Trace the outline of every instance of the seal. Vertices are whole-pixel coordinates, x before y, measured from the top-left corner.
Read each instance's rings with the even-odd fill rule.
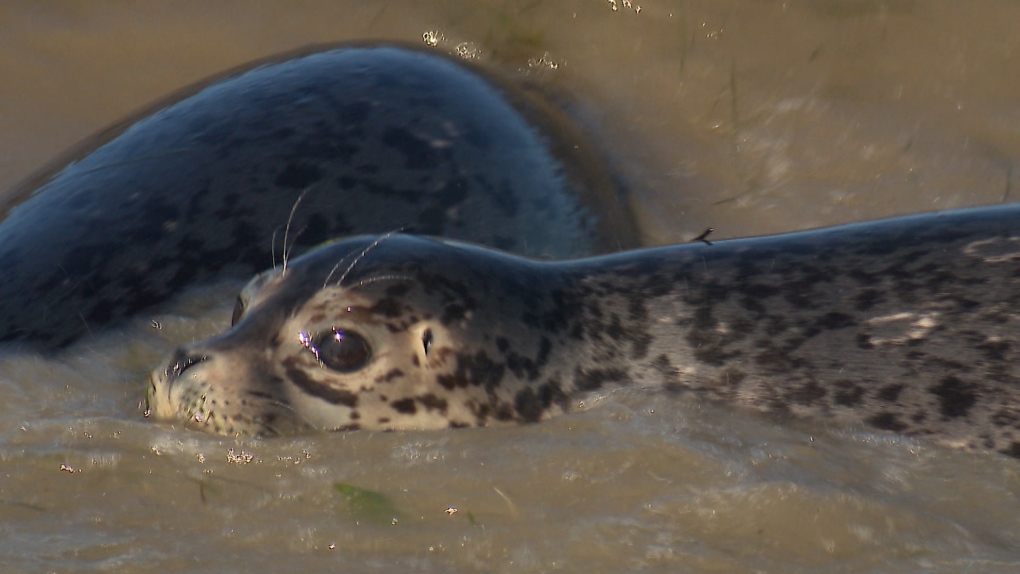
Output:
[[[441,53],[392,45],[346,45],[316,48],[250,64],[184,90],[95,137],[0,199],[0,341],[17,341],[45,348],[62,348],[87,333],[148,310],[191,286],[232,279],[242,282],[287,254],[299,254],[332,237],[405,229],[418,233],[462,239],[538,257],[574,257],[639,245],[621,190],[597,152],[555,106],[522,82]]]
[[[581,394],[621,385],[664,388],[768,412],[851,424],[927,438],[952,447],[1020,456],[1020,208],[1020,204],[892,219],[776,236],[679,245],[562,262],[537,261],[470,245],[402,235],[354,238],[329,244],[253,279],[239,297],[232,328],[217,337],[183,347],[149,377],[147,407],[159,418],[186,422],[188,426],[226,434],[273,435],[312,429],[431,429],[538,421],[571,408]]]

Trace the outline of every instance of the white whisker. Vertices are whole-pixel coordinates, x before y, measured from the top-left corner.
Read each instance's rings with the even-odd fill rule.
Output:
[[[350,287],[352,290],[374,283],[381,281],[392,280],[413,281],[413,277],[406,275],[388,275],[384,276],[373,277],[360,281],[356,284]]]
[[[322,286],[323,290],[328,285],[331,278],[336,271],[343,262],[347,258],[346,254],[336,265],[334,265],[330,272],[327,276]]]
[[[344,281],[357,264],[371,251],[381,243],[387,239],[401,232],[403,228],[386,233],[376,239],[362,250],[347,267],[335,284],[340,287]],[[323,288],[327,286],[336,271],[347,257],[346,254],[333,268],[324,281]]]
[[[271,255],[272,267],[275,271],[276,268],[275,253],[275,239],[277,234],[278,228],[273,230],[271,241]]]
[[[296,211],[298,207],[309,191],[315,187],[314,184],[304,189],[295,201],[292,207],[286,223],[283,241],[282,251],[282,274],[286,273],[288,258],[288,253],[289,247],[288,242],[288,238],[290,230]],[[300,232],[296,235],[300,236]],[[274,267],[275,269],[275,260]],[[275,238],[274,243],[275,246]]]

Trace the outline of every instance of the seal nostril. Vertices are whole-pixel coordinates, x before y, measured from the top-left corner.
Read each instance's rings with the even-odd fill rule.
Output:
[[[194,365],[203,362],[209,358],[203,355],[190,355],[183,349],[178,349],[172,357],[169,364],[166,369],[165,373],[167,380],[173,380],[180,377],[187,369]]]

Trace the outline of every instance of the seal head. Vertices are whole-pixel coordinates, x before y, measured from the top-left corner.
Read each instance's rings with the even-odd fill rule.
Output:
[[[239,296],[233,328],[219,337],[178,350],[165,368],[152,373],[148,395],[149,408],[157,417],[182,419],[207,430],[228,434],[275,435],[302,429],[348,430],[357,429],[396,430],[478,426],[499,422],[532,421],[562,410],[566,396],[554,381],[531,387],[527,380],[552,358],[551,339],[533,337],[528,326],[503,319],[525,311],[544,288],[538,262],[504,255],[465,245],[455,247],[421,238],[400,235],[346,240],[321,248],[281,268],[256,276]],[[505,377],[516,369],[524,378]],[[510,339],[518,339],[511,352]]]

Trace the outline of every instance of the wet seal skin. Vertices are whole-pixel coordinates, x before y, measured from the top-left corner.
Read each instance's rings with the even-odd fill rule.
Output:
[[[619,188],[593,149],[558,111],[533,93],[491,71],[435,52],[388,45],[352,45],[313,49],[246,66],[187,89],[96,137],[0,199],[0,341],[19,341],[44,347],[61,347],[94,330],[140,312],[195,284],[228,278],[245,279],[280,260],[285,226],[293,209],[287,252],[296,255],[334,236],[402,230],[466,240],[532,256],[562,258],[637,246],[638,238]]]
[[[855,424],[929,439],[952,447],[1020,456],[1020,208],[1020,204],[907,217],[776,236],[679,245],[562,262],[537,261],[475,246],[402,235],[352,238],[324,246],[252,280],[240,296],[231,329],[217,337],[182,347],[151,375],[147,404],[156,417],[223,434],[273,435],[312,429],[431,429],[538,421],[571,408],[582,393],[622,385],[665,388],[776,414]]]

